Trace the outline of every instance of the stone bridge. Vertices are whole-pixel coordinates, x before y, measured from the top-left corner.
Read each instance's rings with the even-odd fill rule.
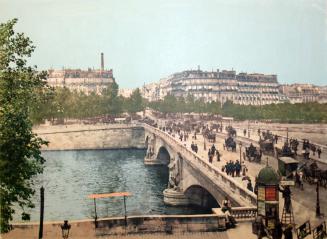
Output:
[[[208,208],[218,207],[227,196],[234,207],[241,206],[245,207],[256,206],[256,195],[248,190],[242,185],[231,177],[228,176],[219,169],[208,162],[189,149],[184,144],[165,132],[146,124],[142,124],[145,130],[145,139],[147,150],[145,161],[146,164],[164,164],[168,166],[169,170],[169,180],[167,189],[164,192],[164,200],[166,204],[175,205],[195,205]]]

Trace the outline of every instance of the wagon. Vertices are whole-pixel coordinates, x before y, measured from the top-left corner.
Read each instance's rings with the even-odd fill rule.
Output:
[[[278,171],[280,175],[285,177],[288,178],[292,178],[293,176],[293,172],[295,172],[298,168],[298,164],[300,163],[296,160],[290,157],[279,157],[278,160]]]

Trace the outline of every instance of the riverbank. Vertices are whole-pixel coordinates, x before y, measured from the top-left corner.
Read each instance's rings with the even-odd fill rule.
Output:
[[[70,125],[42,125],[33,128],[33,132],[37,133],[41,138],[49,142],[49,146],[44,146],[41,150],[70,150],[113,149],[145,149],[145,143],[144,128],[129,124],[97,124],[93,125],[75,124]]]
[[[145,238],[199,238],[199,234],[207,238],[222,238],[226,239],[231,238],[256,238],[251,229],[251,223],[248,221],[240,222],[235,229],[231,229],[226,231],[222,228],[225,218],[224,216],[218,216],[214,214],[208,215],[163,215],[141,216],[129,216],[127,219],[127,224],[126,228],[124,217],[108,218],[99,219],[97,228],[95,228],[94,220],[88,220],[70,221],[71,226],[70,233],[70,237],[75,239],[112,238],[124,238],[128,239]],[[1,235],[3,239],[21,238],[28,239],[32,239],[37,238],[39,225],[36,223],[21,223],[13,225],[13,230],[6,234]],[[61,230],[60,225],[64,222],[44,222],[43,239],[61,238]]]

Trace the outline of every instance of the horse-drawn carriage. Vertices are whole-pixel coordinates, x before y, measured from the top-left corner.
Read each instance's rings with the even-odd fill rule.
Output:
[[[228,151],[236,152],[236,143],[233,137],[229,136],[226,140],[225,138],[224,150],[225,149]]]
[[[274,155],[274,145],[272,140],[264,140],[260,139],[259,142],[260,149],[263,153],[267,154]]]
[[[280,149],[276,147],[276,152],[278,157],[288,157],[295,158],[296,154],[295,153],[286,141],[284,145],[281,150]]]
[[[235,129],[231,126],[227,126],[226,129],[228,136],[232,137],[236,137],[237,134],[236,129]]]
[[[203,136],[208,139],[209,142],[214,143],[216,142],[216,133],[214,133],[207,128],[203,131]]]
[[[313,162],[309,163],[305,163],[302,169],[303,173],[303,179],[309,183],[311,184],[316,182],[314,181],[317,180],[320,185],[327,188],[327,170],[319,168],[316,162]]]
[[[212,124],[210,128],[212,131],[219,132],[220,131],[221,133],[222,129],[222,125],[220,124],[213,123],[215,124]]]
[[[263,140],[269,140],[273,141],[275,138],[273,134],[268,130],[268,131],[265,132],[265,131],[262,132],[262,136]]]
[[[292,151],[293,151],[296,156],[297,154],[299,143],[300,142],[296,139],[292,139],[291,137],[290,142],[290,147]]]
[[[216,134],[212,132],[209,132],[206,137],[207,137],[208,141],[212,143],[215,143],[216,141]]]
[[[245,161],[246,159],[251,162],[252,161],[260,163],[261,161],[262,156],[262,152],[263,151],[259,150],[251,144],[250,146],[245,148],[245,152],[243,152],[243,157]]]

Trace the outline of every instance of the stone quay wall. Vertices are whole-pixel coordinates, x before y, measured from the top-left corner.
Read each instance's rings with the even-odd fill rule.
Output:
[[[94,238],[113,235],[138,234],[151,233],[174,233],[197,232],[205,232],[225,230],[225,216],[218,216],[214,214],[210,214],[206,215],[166,215],[132,216],[127,216],[127,226],[125,226],[125,217],[119,217],[99,219],[97,222],[97,227],[95,227],[95,221],[90,219],[88,220],[72,221],[68,223],[72,225],[71,226],[69,237],[77,239],[80,238]],[[13,230],[6,234],[1,235],[3,239],[16,238],[33,239],[38,237],[39,223],[18,223],[13,225]],[[61,230],[60,226],[64,222],[44,222],[43,239],[61,238]]]
[[[143,127],[140,127],[132,124],[128,124],[84,125],[71,125],[49,126],[42,126],[38,127],[33,130],[41,138],[48,141],[50,145],[42,147],[42,150],[74,150],[97,149],[126,149],[130,148],[141,149],[145,149],[145,135]]]

